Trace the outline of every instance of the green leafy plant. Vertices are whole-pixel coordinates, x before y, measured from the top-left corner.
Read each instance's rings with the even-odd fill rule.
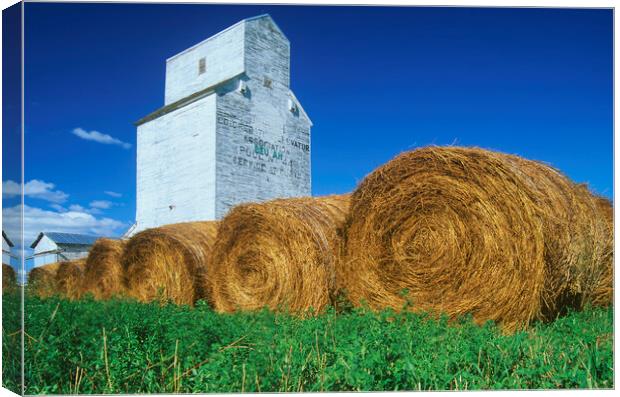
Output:
[[[456,321],[408,312],[399,313],[389,310],[375,313],[361,307],[340,311],[331,309],[317,317],[302,319],[265,310],[253,313],[216,314],[202,301],[193,308],[159,303],[141,304],[131,300],[95,301],[88,297],[73,302],[55,298],[43,299],[27,296],[25,307],[25,364],[26,394],[146,393],[342,391],[489,389],[613,388],[613,309],[592,309],[571,313],[548,324],[536,324],[528,330],[505,336],[491,322],[479,327],[467,318]],[[4,295],[3,373],[5,385],[14,387],[19,384],[19,334],[19,315],[7,312],[19,308],[18,296]]]

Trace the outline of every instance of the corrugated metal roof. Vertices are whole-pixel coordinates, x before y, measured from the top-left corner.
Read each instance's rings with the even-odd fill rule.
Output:
[[[89,235],[54,232],[45,232],[45,235],[57,243],[72,244],[88,245],[92,245],[100,237]]]
[[[58,244],[77,245],[92,245],[100,237],[96,236],[89,235],[68,233],[56,232],[41,232],[31,246],[33,249],[44,235],[53,241]]]

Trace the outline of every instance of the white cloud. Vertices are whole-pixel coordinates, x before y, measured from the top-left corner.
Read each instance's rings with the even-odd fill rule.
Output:
[[[101,214],[102,212],[101,208],[105,208],[102,206],[106,204],[97,203],[99,202],[95,201],[90,203],[91,205],[87,208],[82,206],[78,204],[73,204],[69,206],[69,210],[72,211],[83,212],[93,214]],[[94,207],[92,204],[95,203]]]
[[[4,198],[9,198],[14,196],[18,196],[21,194],[20,185],[17,183],[11,180],[7,180],[2,182],[2,194]]]
[[[57,204],[53,203],[55,204],[50,204],[50,207],[55,209],[55,210],[59,212],[64,212],[68,210],[60,204]]]
[[[112,197],[119,198],[123,196],[121,195],[123,194],[112,191],[104,191],[105,194],[110,196]]]
[[[24,206],[24,242],[28,246],[34,241],[40,232],[45,231],[51,231],[88,234],[102,236],[113,236],[127,226],[126,224],[117,220],[105,217],[97,217],[74,206],[65,212],[57,212],[29,206]],[[19,230],[20,220],[20,205],[3,209],[3,227],[7,230]]]
[[[103,212],[102,211],[96,208],[86,208],[78,204],[73,204],[69,206],[69,210],[71,211],[82,212],[93,214],[100,214]]]
[[[96,201],[91,201],[89,205],[91,208],[102,209],[106,209],[110,208],[113,204],[112,202],[105,200],[94,200]]]
[[[105,144],[117,145],[123,147],[124,149],[128,149],[132,147],[131,143],[124,142],[107,134],[102,133],[98,131],[87,131],[81,128],[76,128],[71,132],[75,135],[83,139]]]
[[[55,184],[35,179],[34,179],[24,184],[24,196],[49,201],[55,203],[62,203],[66,201],[69,195],[59,190],[54,190]],[[7,180],[2,182],[3,198],[9,198],[21,195],[20,184],[11,180]]]

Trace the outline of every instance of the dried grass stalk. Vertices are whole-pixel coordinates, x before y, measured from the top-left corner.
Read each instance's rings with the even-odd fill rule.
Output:
[[[85,259],[78,259],[64,262],[60,262],[55,275],[55,280],[57,292],[62,296],[69,299],[74,300],[81,298],[82,294],[82,289],[85,265]]]
[[[121,261],[124,271],[127,294],[143,302],[148,302],[156,300],[170,300],[178,304],[192,304],[199,299],[209,299],[207,292],[204,288],[204,279],[209,263],[211,251],[217,232],[217,222],[193,222],[173,224],[145,230],[132,237],[126,244]]]
[[[86,260],[84,274],[83,293],[91,293],[95,299],[107,299],[124,293],[124,284],[123,269],[121,263],[121,258],[125,243],[124,241],[101,238],[96,241],[93,245]]]
[[[515,172],[524,180],[531,180],[530,188],[537,205],[536,210],[543,226],[543,233],[545,237],[545,283],[542,291],[539,318],[543,320],[552,320],[569,309],[581,310],[587,302],[592,301],[594,290],[604,271],[604,257],[606,248],[612,241],[612,234],[608,233],[605,221],[597,207],[596,199],[585,185],[578,185],[572,182],[558,170],[539,162],[526,160],[515,156],[506,156],[506,159],[515,165]]]
[[[12,266],[8,265],[9,264],[2,263],[2,293],[14,291],[17,287],[17,280],[16,273]]]
[[[42,298],[49,297],[57,293],[56,280],[56,273],[61,263],[56,262],[31,269],[28,275],[28,279],[27,290],[31,293]]]
[[[596,242],[601,236],[599,227],[586,219],[594,217],[589,198],[560,173],[547,166],[517,157],[475,148],[443,147],[427,147],[403,154],[371,173],[354,192],[346,229],[345,258],[337,273],[341,288],[345,289],[351,301],[359,306],[365,300],[371,308],[391,307],[398,310],[409,300],[412,310],[443,312],[452,317],[470,313],[478,323],[491,320],[501,323],[506,332],[521,328],[536,318],[548,318],[559,310],[571,294],[577,293],[579,304],[583,302],[600,266],[600,248]]]
[[[614,230],[614,226],[613,207],[611,201],[602,197],[594,197],[601,218],[605,221],[607,241],[604,249],[603,260],[604,265],[602,274],[596,286],[592,295],[591,302],[593,306],[600,306],[604,307],[613,305],[614,292],[613,273],[613,256],[614,246],[613,242]]]
[[[320,312],[328,304],[335,289],[335,268],[337,264],[341,239],[339,231],[344,222],[349,203],[349,195],[314,198],[279,199],[259,204],[246,204],[235,206],[222,221],[214,249],[213,259],[208,278],[214,307],[217,311],[256,310],[265,307],[276,310],[283,309],[295,313],[306,313],[311,307],[316,312]]]

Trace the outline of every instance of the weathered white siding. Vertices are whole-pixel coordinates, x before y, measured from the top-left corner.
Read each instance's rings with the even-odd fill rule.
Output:
[[[233,77],[243,72],[244,68],[244,23],[239,23],[168,59],[166,65],[165,100],[165,106],[203,89]],[[205,58],[206,72],[199,75],[199,62],[200,58]]]
[[[58,249],[58,245],[46,235],[42,235],[44,236],[42,237],[34,248],[34,255],[42,253],[51,251],[55,251]]]
[[[34,256],[33,261],[34,267],[38,267],[43,266],[49,264],[58,262],[58,255],[55,253],[48,253],[50,254],[45,254]]]
[[[58,254],[58,261],[65,261],[69,260],[82,259],[87,257],[91,246],[86,247],[74,247],[63,249]]]
[[[244,31],[245,37],[245,50],[244,54],[245,72],[251,79],[255,79],[262,82],[264,78],[269,78],[277,85],[281,85],[287,89],[290,85],[290,43],[284,35],[275,24],[271,17],[266,16],[261,18],[252,18],[247,20]]]
[[[11,258],[11,247],[8,243],[4,238],[4,236],[3,235],[2,242],[2,263],[10,265],[12,263]]]
[[[248,86],[252,94],[251,100],[233,91],[218,98],[217,115],[217,182],[216,214],[218,218],[223,217],[232,206],[245,202],[258,202],[280,197],[310,196],[310,126],[308,120],[293,114],[287,108],[287,97],[275,87],[271,90],[262,88],[262,83],[249,80]]]
[[[290,63],[290,45],[288,41],[269,17],[247,20],[245,32],[245,54],[247,94],[231,91],[217,99],[217,183],[216,214],[219,219],[234,205],[245,202],[258,202],[281,197],[309,196],[311,192],[310,177],[310,121],[303,112],[290,110],[290,101],[294,101],[289,89]]]
[[[233,205],[245,202],[258,202],[275,198],[310,195],[310,121],[290,90],[290,44],[271,18],[267,15],[248,19],[168,60],[166,79],[166,106],[138,123],[137,154],[137,211],[135,232],[160,225],[188,221],[221,219]],[[195,93],[210,87],[214,90],[205,97],[197,100]],[[206,58],[206,73],[198,76],[200,57]]]
[[[79,259],[85,259],[88,255],[90,246],[73,247],[61,247],[56,250],[44,252],[38,254],[34,254],[33,259],[34,263],[34,267],[42,266],[53,263],[67,261]]]
[[[37,244],[34,248],[33,254],[34,256],[33,260],[34,264],[34,267],[37,267],[52,263],[58,262],[57,252],[58,248],[57,244],[48,237],[44,235]]]
[[[179,222],[214,219],[215,215],[215,114],[216,95],[211,95],[139,126],[137,133],[137,210],[136,219],[139,230],[160,225]]]

